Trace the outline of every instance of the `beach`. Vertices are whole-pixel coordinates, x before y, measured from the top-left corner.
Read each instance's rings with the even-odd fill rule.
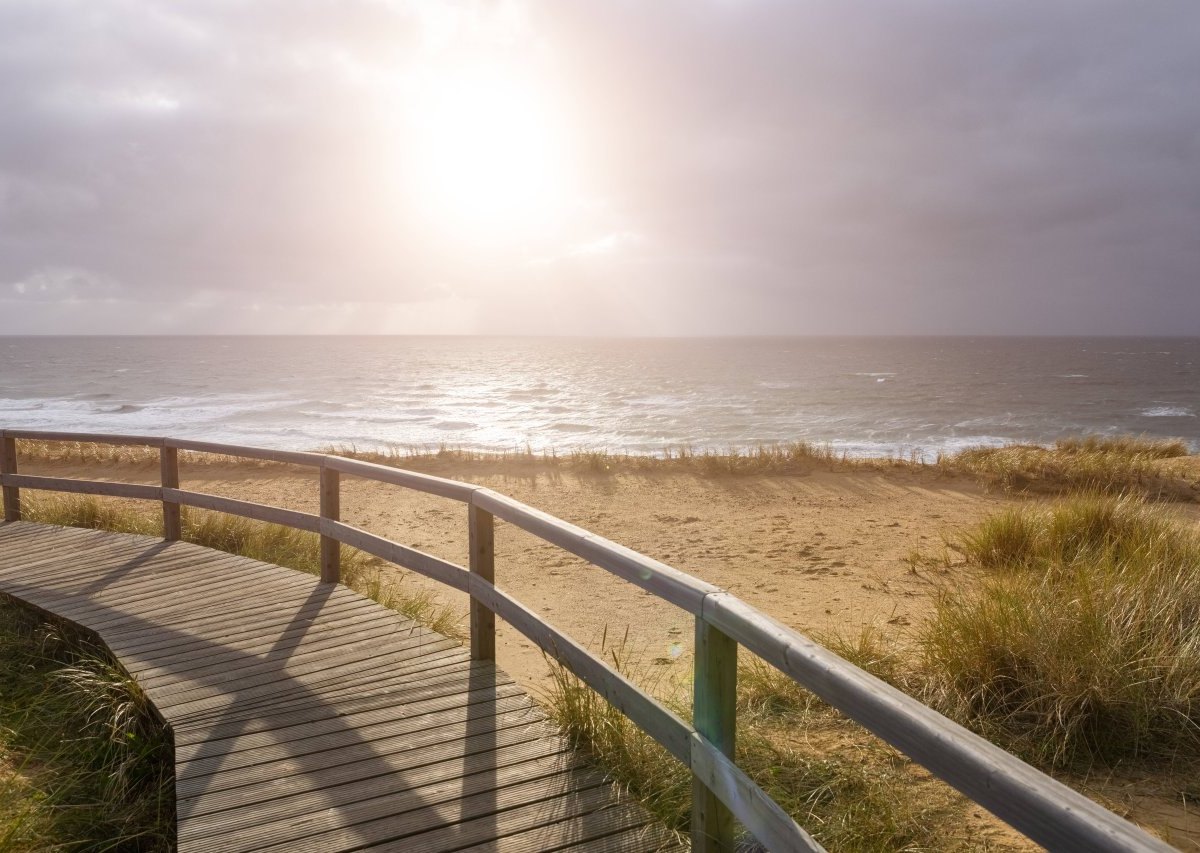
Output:
[[[470,481],[513,497],[728,590],[782,622],[822,641],[853,638],[871,630],[903,650],[930,614],[938,593],[974,584],[978,577],[949,543],[989,514],[1034,498],[1014,496],[972,477],[929,466],[814,463],[806,470],[784,474],[708,474],[613,465],[612,470],[588,471],[550,462],[524,464],[429,458],[419,467],[441,476]],[[618,653],[665,694],[686,690],[691,671],[693,627],[690,615],[622,580],[512,526],[498,522],[496,533],[496,584],[590,649]],[[342,516],[347,522],[461,565],[467,562],[466,510],[459,503],[379,483],[343,477]],[[181,467],[183,488],[311,512],[319,510],[315,473],[277,464],[185,459]],[[1174,844],[1200,844],[1200,821],[1174,791],[1178,786],[1141,772],[1086,780],[1087,793],[1169,835]],[[547,687],[548,666],[539,648],[502,622],[498,625],[497,663],[536,694]],[[159,472],[152,461],[113,466],[95,462],[31,459],[21,465],[24,473],[155,483]],[[429,589],[466,621],[467,597],[415,574],[388,567],[401,590]],[[1021,848],[1020,840],[980,812],[980,832],[1002,847]],[[1200,523],[1200,504],[1171,504],[1188,524]]]

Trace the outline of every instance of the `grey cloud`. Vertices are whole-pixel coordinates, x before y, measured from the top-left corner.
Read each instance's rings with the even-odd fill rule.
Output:
[[[549,0],[530,5],[531,24],[554,58],[579,126],[592,185],[620,220],[613,228],[642,235],[619,257],[533,267],[514,254],[455,253],[436,243],[404,197],[404,142],[390,127],[369,73],[404,62],[419,48],[419,24],[404,2],[171,3],[134,0],[104,4],[50,1],[0,5],[0,288],[48,269],[78,269],[123,286],[123,299],[172,302],[214,288],[304,300],[415,301],[450,293],[479,300],[495,331],[565,330],[586,333],[923,332],[1195,333],[1200,301],[1200,6],[1188,1],[1034,0],[874,2]]]

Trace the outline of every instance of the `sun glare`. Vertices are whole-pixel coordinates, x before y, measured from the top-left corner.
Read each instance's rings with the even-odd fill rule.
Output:
[[[511,76],[479,72],[440,77],[424,86],[415,117],[418,161],[416,172],[422,209],[434,225],[473,239],[511,239],[535,234],[551,226],[570,201],[566,148],[562,126],[544,93],[530,81]]]

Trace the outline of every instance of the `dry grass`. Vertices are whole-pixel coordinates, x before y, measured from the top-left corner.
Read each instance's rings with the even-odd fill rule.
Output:
[[[1133,497],[1078,496],[1052,506],[1027,505],[993,516],[963,538],[960,547],[970,562],[988,571],[980,585],[944,592],[920,637],[932,701],[949,713],[1036,762],[1058,767],[1110,765],[1125,759],[1154,760],[1200,757],[1200,535],[1161,510]]]
[[[938,460],[937,465],[945,471],[969,474],[1009,491],[1046,491],[1053,492],[1096,491],[1112,494],[1138,493],[1156,499],[1200,499],[1200,483],[1169,462],[1189,455],[1187,444],[1176,440],[1155,440],[1126,436],[1108,438],[1091,436],[1061,440],[1053,447],[1014,445],[997,448],[973,448]]]
[[[983,849],[987,843],[963,823],[963,801],[917,773],[906,759],[857,728],[780,673],[754,659],[739,670],[737,764],[821,843],[835,850],[879,851]],[[561,665],[551,663],[552,682],[543,699],[550,714],[570,739],[669,827],[686,834],[690,819],[692,784],[691,773],[669,753]],[[610,647],[602,641],[601,652],[616,669],[659,696],[682,717],[690,719],[690,687],[663,683],[642,657],[630,653],[625,641]],[[757,850],[747,838],[740,849]]]

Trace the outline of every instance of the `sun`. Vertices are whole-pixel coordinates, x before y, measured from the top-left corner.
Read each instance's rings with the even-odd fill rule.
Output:
[[[568,144],[561,116],[546,91],[531,79],[503,71],[479,69],[442,75],[427,81],[416,100],[412,126],[415,138],[415,168],[410,169],[421,210],[432,224],[471,239],[505,240],[528,236],[553,225],[571,201]]]

